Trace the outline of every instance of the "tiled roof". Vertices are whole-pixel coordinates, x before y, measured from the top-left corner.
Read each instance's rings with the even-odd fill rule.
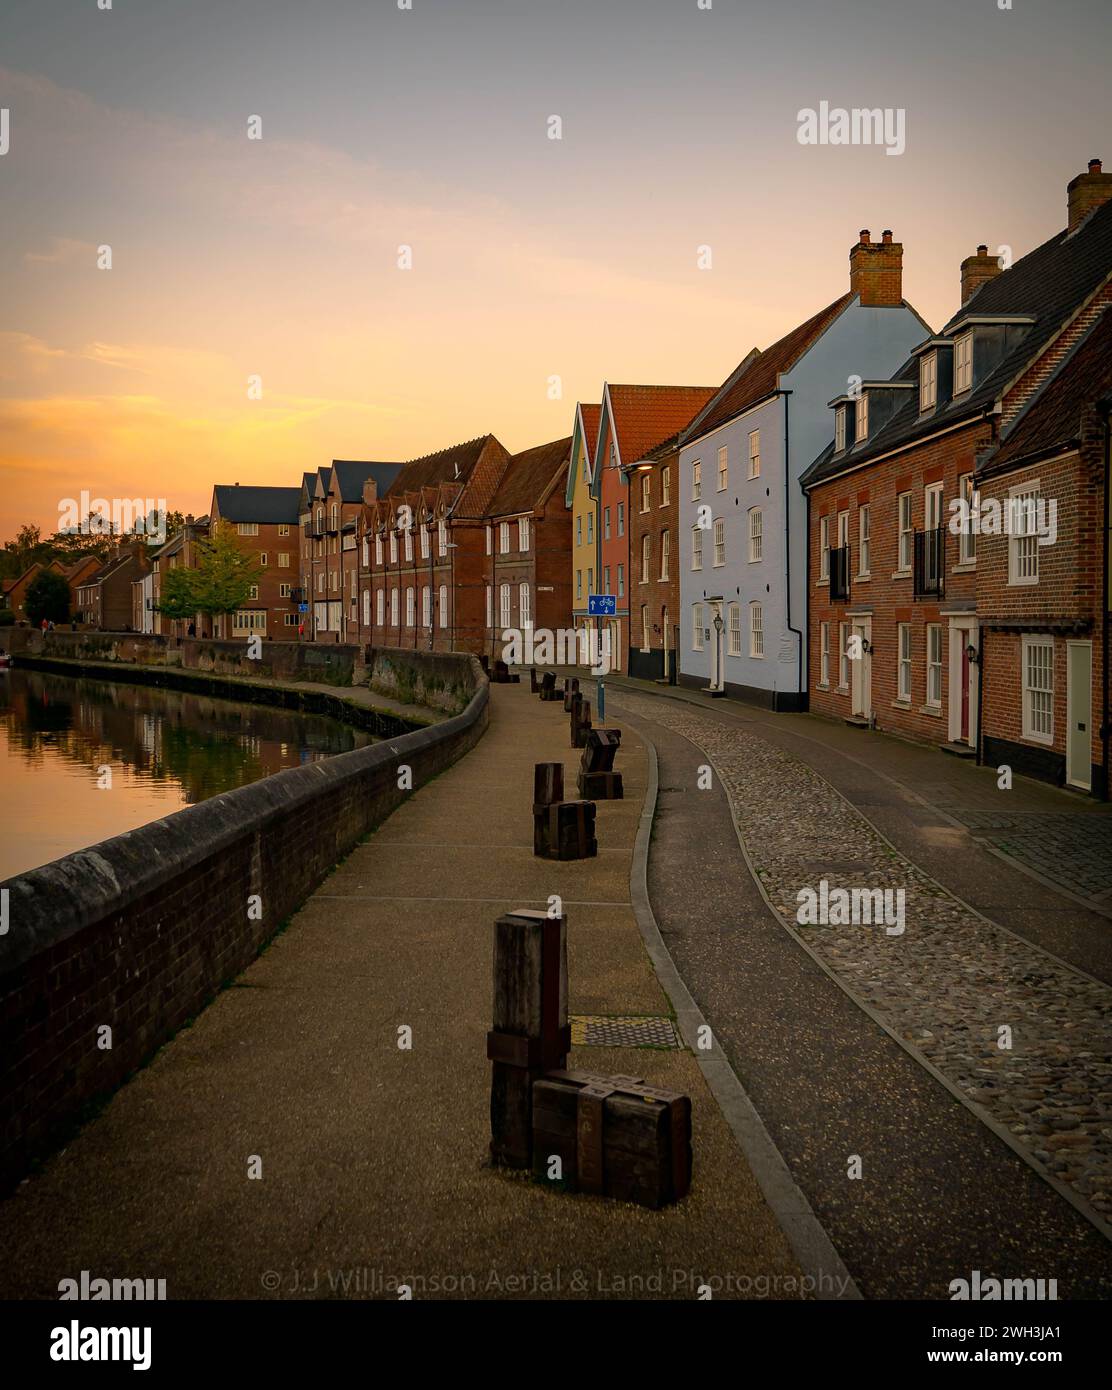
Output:
[[[593,460],[597,443],[599,421],[601,413],[601,403],[580,403],[585,443],[588,458]]]
[[[403,463],[389,488],[387,495],[396,496],[445,482],[457,481],[464,482],[470,475],[488,442],[495,438],[488,434]]]
[[[403,466],[399,463],[334,460],[331,467],[333,485],[338,489],[340,502],[357,502],[362,500],[363,486],[367,478],[374,477],[377,483],[379,497],[386,493]]]
[[[1112,389],[1112,306],[1105,309],[1071,352],[1003,436],[999,445],[978,467],[978,477],[999,472],[1024,460],[1057,452],[1079,442],[1082,415],[1092,403],[1108,396]]]
[[[488,515],[495,517],[532,511],[567,464],[570,456],[571,436],[526,450],[512,457],[488,509]]]
[[[278,524],[283,523],[297,524],[299,511],[300,487],[215,485],[214,494],[221,519],[234,523]]]
[[[1064,230],[984,284],[961,307],[937,336],[949,336],[965,316],[1031,316],[1036,322],[972,390],[920,415],[917,391],[906,392],[907,400],[865,445],[834,457],[832,444],[809,467],[801,479],[805,487],[943,428],[976,418],[993,406],[999,394],[1057,335],[1070,318],[1112,274],[1112,205],[1111,201],[1092,214],[1072,236]],[[918,358],[912,356],[891,379],[918,382]]]
[[[631,464],[644,457],[647,451],[688,424],[716,393],[716,387],[639,385],[607,385],[606,392],[610,405],[613,426],[622,463]]]
[[[762,352],[752,351],[740,364],[717,392],[714,398],[681,435],[681,442],[687,443],[719,427],[777,390],[779,376],[790,370],[826,329],[853,301],[854,295],[848,292]]]

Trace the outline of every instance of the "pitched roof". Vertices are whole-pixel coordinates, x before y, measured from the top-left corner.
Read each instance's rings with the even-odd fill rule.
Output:
[[[588,457],[593,461],[597,442],[599,423],[602,408],[601,403],[579,403],[579,409],[581,413],[585,445]]]
[[[658,443],[688,424],[716,393],[716,387],[607,384],[604,395],[608,404],[612,426],[617,438],[619,455],[623,464],[636,462]]]
[[[353,461],[349,460],[334,460],[331,466],[332,482],[338,491],[340,502],[357,502],[362,500],[363,486],[368,477],[374,477],[380,497],[386,493],[403,466],[399,463]]]
[[[488,434],[403,463],[387,491],[387,495],[396,496],[445,482],[466,481],[489,441],[494,440],[495,436]]]
[[[834,457],[832,444],[808,467],[801,480],[807,487],[881,453],[910,444],[922,436],[982,415],[1029,362],[1040,355],[1073,315],[1112,274],[1112,205],[1111,201],[1090,215],[1072,236],[1063,230],[978,288],[935,337],[948,337],[969,316],[1029,316],[1036,320],[972,389],[921,414],[917,391],[906,392],[907,399],[866,444]],[[910,357],[891,379],[918,383],[918,357]]]
[[[1099,316],[1054,373],[1003,435],[1000,444],[978,467],[978,476],[990,475],[1029,459],[1059,452],[1079,442],[1083,414],[1094,402],[1107,397],[1112,390],[1112,307],[1107,307]]]
[[[489,516],[502,516],[531,511],[539,503],[567,465],[570,455],[571,437],[565,437],[513,455],[487,511]]]
[[[681,435],[681,443],[687,443],[716,429],[742,413],[777,390],[780,375],[790,370],[830,325],[855,299],[854,293],[847,292],[763,351],[755,349],[742,361],[718,391],[714,398]]]
[[[214,485],[214,497],[221,519],[234,523],[279,524],[283,523],[298,524],[300,492],[299,487],[243,486],[237,485]]]

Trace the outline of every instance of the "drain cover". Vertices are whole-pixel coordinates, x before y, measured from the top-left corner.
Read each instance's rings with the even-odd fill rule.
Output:
[[[573,1046],[608,1046],[680,1049],[683,1044],[671,1020],[665,1017],[646,1016],[570,1016],[569,1021]]]

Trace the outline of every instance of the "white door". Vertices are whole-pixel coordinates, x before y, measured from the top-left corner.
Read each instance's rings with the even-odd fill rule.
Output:
[[[1072,786],[1087,790],[1091,789],[1091,766],[1092,644],[1088,642],[1068,642],[1067,650],[1067,782]]]
[[[871,624],[868,619],[854,621],[851,626],[850,664],[851,668],[851,700],[853,716],[868,719],[871,708],[871,687],[870,654],[866,649],[870,636]]]

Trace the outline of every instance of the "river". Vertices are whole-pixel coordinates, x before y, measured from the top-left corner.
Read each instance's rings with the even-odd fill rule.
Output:
[[[276,772],[374,742],[373,736],[324,717],[156,688],[16,668],[0,672],[0,881],[178,810]]]

